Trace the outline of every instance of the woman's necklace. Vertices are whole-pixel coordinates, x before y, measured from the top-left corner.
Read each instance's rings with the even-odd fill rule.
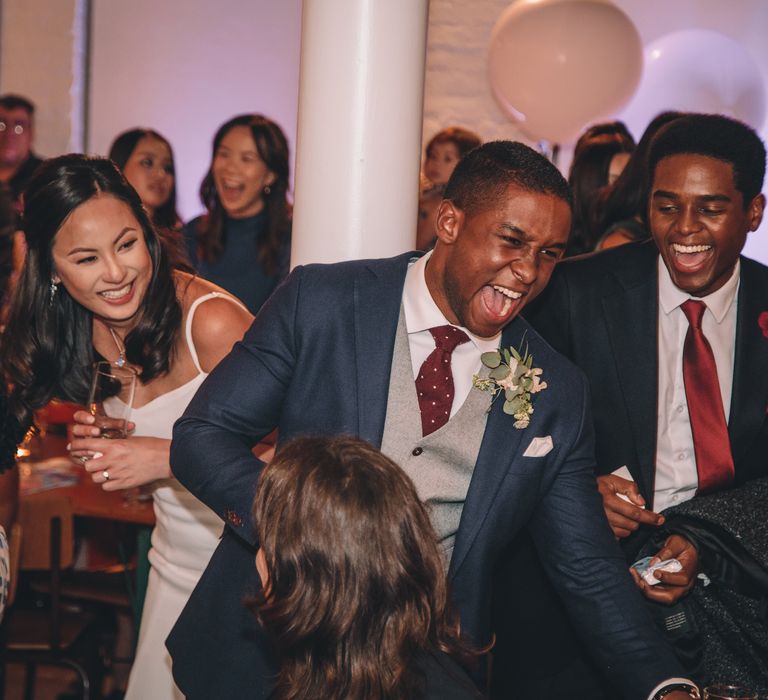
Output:
[[[115,332],[112,327],[107,325],[109,331],[117,348],[118,352],[118,358],[116,361],[116,366],[121,368],[125,366],[126,363],[125,348],[123,344]]]

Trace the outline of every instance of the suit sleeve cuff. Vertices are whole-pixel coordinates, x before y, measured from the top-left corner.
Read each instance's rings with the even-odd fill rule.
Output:
[[[669,686],[677,684],[687,684],[695,687],[699,687],[692,680],[680,677],[676,677],[667,679],[657,685],[651,692],[648,697],[648,700],[653,700],[656,694],[663,689]]]

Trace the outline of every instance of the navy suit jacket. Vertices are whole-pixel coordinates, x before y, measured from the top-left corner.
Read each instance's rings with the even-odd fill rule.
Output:
[[[384,429],[391,362],[405,275],[411,253],[392,259],[297,267],[264,307],[241,343],[211,373],[174,429],[170,463],[178,480],[228,522],[222,540],[168,640],[177,684],[191,698],[255,697],[271,667],[259,629],[241,603],[258,586],[253,559],[256,544],[249,514],[261,465],[251,454],[250,446],[278,427],[280,443],[302,435],[356,435],[379,447]],[[519,431],[497,401],[492,407],[463,511],[449,573],[453,601],[459,610],[463,631],[478,644],[487,644],[493,631],[490,610],[492,574],[501,552],[523,525],[530,524],[541,559],[597,658],[631,698],[645,699],[656,683],[682,672],[648,616],[608,526],[594,480],[593,429],[584,375],[542,340],[524,320],[516,319],[503,331],[502,346],[527,344],[537,366],[542,368],[549,388],[534,397],[534,412],[529,428]],[[523,456],[533,437],[550,436],[555,447],[544,457]]]

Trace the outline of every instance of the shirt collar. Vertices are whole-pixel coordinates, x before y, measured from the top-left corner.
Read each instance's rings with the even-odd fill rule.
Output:
[[[661,256],[657,259],[659,286],[659,305],[664,314],[668,315],[683,303],[689,299],[703,300],[719,325],[736,299],[740,277],[740,260],[737,261],[731,276],[721,288],[703,298],[694,297],[675,286]]]
[[[427,286],[425,275],[426,265],[432,254],[431,250],[423,256],[410,263],[406,276],[403,294],[403,306],[407,332],[410,334],[425,331],[436,326],[451,325],[435,302]],[[475,335],[465,327],[457,326],[463,330],[481,353],[497,350],[500,342],[501,333],[491,338],[484,338]]]

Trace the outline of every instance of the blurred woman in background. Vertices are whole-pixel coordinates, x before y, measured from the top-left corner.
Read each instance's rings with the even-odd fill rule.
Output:
[[[636,241],[644,240],[650,237],[645,224],[646,178],[647,173],[646,160],[649,146],[653,137],[663,125],[685,114],[680,112],[669,111],[657,115],[648,125],[623,171],[614,183],[600,192],[595,202],[595,226],[598,236],[596,249],[600,250]]]
[[[435,217],[446,185],[460,159],[468,152],[482,143],[480,136],[464,127],[452,126],[441,130],[432,137],[426,147],[421,179],[416,244],[417,250],[426,250],[432,246],[436,238],[435,225]]]
[[[191,270],[181,235],[181,221],[176,208],[176,171],[173,150],[168,140],[156,131],[144,128],[134,128],[120,134],[111,145],[108,156],[121,170],[129,183],[137,192],[155,227],[168,244],[167,248],[170,256],[172,266],[187,270]]]
[[[235,294],[254,315],[278,284],[287,274],[290,262],[290,246],[292,209],[288,198],[289,178],[289,157],[287,140],[279,126],[262,115],[246,114],[235,117],[221,126],[214,137],[212,162],[200,188],[200,196],[207,213],[185,225],[184,234],[190,260],[200,275]]]
[[[594,204],[600,190],[617,179],[628,161],[635,146],[634,141],[623,122],[609,122],[594,125],[585,131],[579,139],[576,145],[568,179],[573,192],[573,216],[572,229],[566,253],[568,256],[591,252],[595,247],[599,236],[594,219]]]

